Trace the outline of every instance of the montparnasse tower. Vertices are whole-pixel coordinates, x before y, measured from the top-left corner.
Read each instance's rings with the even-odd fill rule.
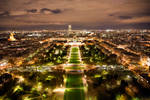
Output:
[[[68,34],[70,34],[72,30],[72,26],[70,25],[68,25]]]

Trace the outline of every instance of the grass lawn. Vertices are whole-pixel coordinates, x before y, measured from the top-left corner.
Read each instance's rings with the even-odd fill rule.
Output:
[[[71,56],[69,62],[70,63],[75,64],[79,64],[80,62],[78,51],[79,49],[77,47],[73,47],[71,51]]]
[[[85,100],[85,94],[83,89],[68,89],[65,91],[64,100]]]
[[[65,92],[64,99],[65,100],[85,100],[84,86],[83,85],[82,79],[82,75],[78,74],[76,75],[68,74],[67,77],[66,88],[67,88]]]
[[[67,74],[66,87],[67,88],[66,91],[65,89],[64,100],[85,100],[84,86],[82,78],[82,74]],[[75,47],[73,47],[71,51],[71,56],[69,60],[69,63],[76,64],[80,64],[81,62],[80,63],[79,53],[78,55],[79,48]],[[77,70],[75,69],[80,70],[84,68],[77,65],[72,66],[66,67],[66,69],[73,69]]]

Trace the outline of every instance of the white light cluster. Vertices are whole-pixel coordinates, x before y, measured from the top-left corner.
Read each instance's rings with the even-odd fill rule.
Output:
[[[147,64],[149,67],[150,65],[150,58],[148,56],[147,61],[146,65]]]
[[[6,60],[4,60],[0,62],[0,66],[6,66],[8,63],[8,61]]]

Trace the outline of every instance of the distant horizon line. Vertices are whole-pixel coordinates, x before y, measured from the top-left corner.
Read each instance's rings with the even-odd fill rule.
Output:
[[[37,31],[42,30],[68,30],[68,28],[1,28],[0,26],[0,31],[34,31],[39,30]],[[150,28],[74,28],[71,30],[150,30]]]

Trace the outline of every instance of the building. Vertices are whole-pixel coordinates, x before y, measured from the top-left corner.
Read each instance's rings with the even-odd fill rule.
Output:
[[[14,38],[14,33],[10,33],[9,39],[7,40],[12,41],[16,41],[15,36]]]
[[[72,26],[70,25],[68,25],[68,34],[72,33]]]

